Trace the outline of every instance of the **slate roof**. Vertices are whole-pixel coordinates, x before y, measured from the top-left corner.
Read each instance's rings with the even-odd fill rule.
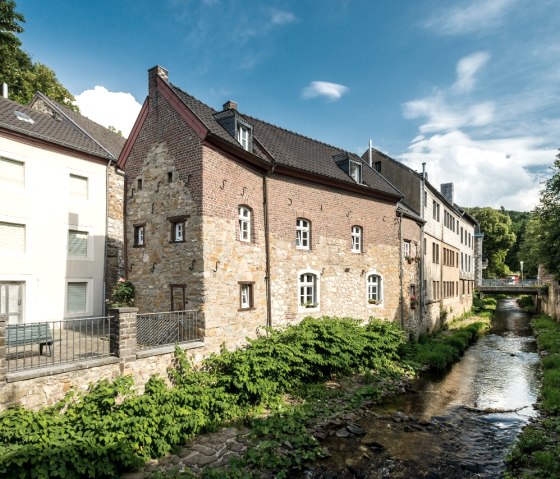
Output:
[[[336,180],[356,185],[355,181],[335,163],[334,156],[345,152],[351,160],[362,163],[363,187],[397,197],[404,196],[400,192],[376,171],[357,155],[263,121],[259,119],[241,113],[235,110],[235,114],[247,123],[253,127],[253,154],[257,155],[264,162],[271,163],[268,154],[272,157],[275,164],[284,166]],[[168,82],[170,87],[207,128],[211,134],[241,149],[240,145],[217,120],[221,112],[215,110]]]
[[[111,136],[120,137],[101,126],[74,112],[72,119],[64,107],[60,107],[59,111],[60,115],[55,116],[4,98],[0,96],[0,127],[14,132],[86,153],[109,160],[116,160],[124,142],[124,138],[117,140]],[[22,121],[15,115],[15,111],[23,113],[32,119],[33,123]],[[80,121],[87,124],[87,128],[78,126]]]

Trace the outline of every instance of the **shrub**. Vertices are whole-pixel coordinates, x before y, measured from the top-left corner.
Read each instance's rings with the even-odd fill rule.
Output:
[[[112,291],[112,297],[110,302],[112,306],[117,307],[124,307],[133,306],[134,302],[135,294],[135,288],[133,284],[129,281],[121,277],[117,282]]]

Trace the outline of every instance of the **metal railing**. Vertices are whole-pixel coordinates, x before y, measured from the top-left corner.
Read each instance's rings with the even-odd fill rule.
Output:
[[[6,360],[8,371],[18,371],[69,363],[95,358],[110,356],[110,344],[111,316],[95,317],[69,319],[54,321],[16,324],[7,325],[5,330]]]
[[[137,314],[137,349],[146,349],[183,342],[198,341],[203,337],[201,325],[199,322],[199,314],[198,310],[179,311],[141,314]]]
[[[480,286],[497,287],[510,287],[514,288],[517,287],[521,288],[526,287],[534,287],[538,286],[538,279],[525,279],[521,281],[516,282],[512,280],[504,279],[482,279]]]

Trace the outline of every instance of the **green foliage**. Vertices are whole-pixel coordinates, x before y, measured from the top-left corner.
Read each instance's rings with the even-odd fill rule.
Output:
[[[21,49],[21,42],[17,34],[24,32],[21,23],[25,22],[24,16],[15,11],[16,5],[13,0],[0,0],[0,78],[10,86],[10,98],[22,104],[28,104],[36,92],[40,91],[53,100],[78,112],[78,107],[74,104],[75,98],[58,80],[54,72],[48,67],[38,62],[33,62],[28,54]]]
[[[524,310],[528,312],[534,312],[535,308],[535,304],[533,296],[529,295],[523,295],[516,299],[517,304]]]
[[[522,253],[520,254],[521,245],[524,239],[526,229],[529,221],[533,214],[529,212],[507,211],[509,210],[501,210],[511,218],[511,231],[515,234],[516,238],[515,242],[508,251],[506,256],[505,263],[512,272],[520,271],[520,260],[524,260],[524,272],[526,277],[536,277],[537,273],[537,270],[532,268]]]
[[[509,216],[503,212],[489,207],[477,208],[467,208],[467,212],[475,218],[480,224],[480,228],[484,235],[484,253],[489,262],[488,268],[484,270],[484,274],[489,278],[502,277],[510,272],[509,267],[505,264],[506,256],[509,250],[514,244],[516,240],[515,233],[512,232],[512,222]]]
[[[423,337],[421,341],[410,345],[408,349],[408,354],[409,360],[427,369],[440,370],[444,370],[451,364],[456,361],[468,346],[483,332],[489,327],[486,322],[476,322],[464,327],[430,337]]]
[[[513,477],[517,477],[517,471],[524,471],[524,477],[547,478],[560,477],[560,463],[558,459],[560,448],[558,444],[558,436],[560,432],[560,325],[548,316],[542,315],[532,319],[532,325],[536,336],[539,350],[547,352],[541,361],[543,369],[539,408],[545,413],[546,417],[538,426],[528,426],[523,429],[507,458],[508,466]]]
[[[112,291],[112,299],[109,301],[112,306],[119,307],[125,307],[134,305],[135,292],[135,288],[133,284],[129,281],[124,278],[120,278],[117,282]]]

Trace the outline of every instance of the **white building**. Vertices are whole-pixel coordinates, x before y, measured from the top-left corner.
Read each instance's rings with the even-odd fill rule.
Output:
[[[9,323],[51,320],[75,317],[103,315],[107,288],[106,281],[114,282],[116,273],[108,264],[107,257],[109,225],[108,211],[119,211],[119,207],[110,208],[108,202],[109,184],[115,190],[114,199],[123,201],[118,192],[120,182],[113,166],[125,140],[83,117],[52,102],[41,94],[37,94],[29,108],[0,97],[0,314],[7,314]],[[112,236],[119,235],[118,226]]]

